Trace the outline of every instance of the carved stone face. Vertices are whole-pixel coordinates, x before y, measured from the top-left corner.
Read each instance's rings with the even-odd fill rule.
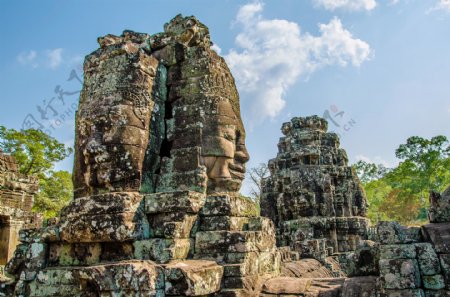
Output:
[[[75,170],[75,183],[76,187],[83,188],[85,193],[80,195],[92,194],[99,192],[115,190],[134,190],[139,189],[140,180],[146,144],[144,140],[148,138],[148,131],[138,127],[142,124],[133,111],[133,107],[129,106],[119,105],[111,108],[105,117],[96,117],[90,113],[86,116],[79,113],[77,121],[78,125],[77,146],[77,156],[76,165],[80,166],[79,170]],[[139,126],[131,126],[136,123]]]
[[[249,156],[245,146],[245,135],[240,118],[235,114],[229,101],[218,101],[217,109],[206,116],[206,125],[203,130],[202,143],[202,155],[204,163],[207,169],[208,181],[208,192],[231,192],[238,191],[244,178],[245,172],[245,164],[248,160]]]
[[[94,68],[92,73],[87,71],[76,120],[76,149],[74,175],[75,198],[110,191],[139,191],[140,183],[145,152],[148,145],[150,117],[154,104],[151,99],[149,86],[153,78],[142,71],[130,66],[127,55],[111,57],[105,60],[103,64]],[[140,65],[145,66],[148,59],[139,58]],[[156,60],[151,62],[157,64]]]

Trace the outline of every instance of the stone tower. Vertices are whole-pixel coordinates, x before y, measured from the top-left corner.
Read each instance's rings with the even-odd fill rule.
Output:
[[[101,47],[86,57],[84,65],[84,82],[77,113],[74,170],[74,200],[62,211],[58,222],[35,233],[22,232],[22,246],[8,266],[9,273],[16,276],[12,294],[34,296],[203,296],[211,294],[251,296],[264,275],[276,275],[280,269],[280,255],[276,249],[274,225],[269,219],[260,217],[255,203],[240,196],[239,191],[249,156],[245,147],[245,132],[240,115],[239,97],[231,74],[224,60],[212,50],[208,29],[194,17],[183,17],[179,15],[164,26],[164,32],[152,35],[126,31],[120,36],[108,35],[97,39]]]
[[[327,122],[323,119],[316,116],[301,118],[294,117],[290,122],[284,123],[281,130],[284,136],[280,138],[277,157],[269,161],[270,176],[265,180],[261,204],[262,215],[270,218],[276,223],[278,245],[282,246],[289,245],[292,249],[301,253],[303,257],[310,257],[322,259],[328,255],[339,253],[344,253],[355,250],[360,240],[367,236],[368,219],[366,217],[367,202],[362,188],[356,175],[348,164],[346,152],[339,147],[339,140],[337,135],[333,133],[327,133]]]

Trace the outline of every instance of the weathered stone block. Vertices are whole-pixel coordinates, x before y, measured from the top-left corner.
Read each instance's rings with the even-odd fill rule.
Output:
[[[417,261],[412,259],[397,259],[393,260],[380,260],[379,263],[381,280],[382,280],[384,288],[389,289],[409,289],[420,288],[420,273]]]
[[[441,268],[442,266],[442,271],[445,281],[447,289],[450,290],[450,254],[440,254],[439,256],[440,260]]]
[[[27,269],[25,275],[25,279],[29,280],[35,277],[36,271],[43,269],[46,265],[46,256],[47,244],[38,242],[30,244],[27,250],[26,255],[26,265]]]
[[[450,222],[450,187],[448,187],[442,194],[434,192],[431,192],[429,197],[430,203],[430,207],[428,213],[429,219],[431,223]]]
[[[136,240],[148,238],[149,234],[149,226],[144,214],[137,212],[124,212],[124,213],[72,216],[63,221],[60,226],[60,235],[62,240],[71,243],[76,243],[107,242]]]
[[[208,196],[206,200],[205,204],[200,213],[204,216],[225,216],[248,217],[255,217],[259,215],[255,202],[243,197],[235,195],[223,195],[219,196]]]
[[[255,218],[250,218],[248,222],[248,230],[251,231],[260,231],[265,234],[270,235],[275,235],[275,227],[273,221],[268,218],[264,217],[257,217]]]
[[[48,268],[39,272],[35,280],[30,283],[30,296],[42,297],[57,296],[65,297],[76,296],[83,294],[101,296],[134,296],[138,295],[155,296],[164,286],[164,276],[162,268],[149,261],[129,261],[112,264],[98,265],[98,266],[62,268]]]
[[[259,276],[255,275],[253,276],[229,277],[227,277],[223,278],[222,284],[223,288],[228,289],[242,289],[253,290],[255,287],[257,283]]]
[[[100,258],[101,262],[115,262],[134,259],[134,251],[133,247],[132,242],[105,242],[101,244],[101,253]]]
[[[212,261],[188,260],[183,261],[175,261],[170,263],[165,266],[164,275],[165,273],[165,293],[169,295],[198,296],[215,293],[220,290],[220,286],[223,274],[223,268]]]
[[[201,158],[201,147],[189,147],[191,148],[175,149],[171,150],[171,158],[173,159],[172,164],[172,170],[175,172],[185,172],[195,170],[203,165]]]
[[[380,258],[383,259],[412,259],[416,258],[416,246],[413,244],[395,244],[391,245],[382,245],[378,248],[380,248]]]
[[[422,226],[422,232],[424,237],[427,241],[432,243],[437,253],[450,253],[450,223],[433,223]]]
[[[354,253],[347,254],[347,259],[346,271],[348,276],[358,276],[379,275],[379,267],[378,263],[380,258],[380,248],[378,244],[372,241],[364,240],[358,247]]]
[[[23,266],[26,260],[27,260],[27,256],[30,245],[28,244],[18,244],[12,258],[6,264],[3,270],[12,275],[16,275]]]
[[[258,274],[262,275],[267,274],[271,274],[274,276],[278,275],[281,271],[281,254],[277,251],[273,251],[269,252],[260,252],[257,260],[255,264],[258,266]]]
[[[377,231],[379,239],[381,244],[394,244],[405,243],[405,235],[403,231],[403,227],[397,222],[379,222],[377,226]]]
[[[203,205],[205,201],[205,195],[202,193],[190,191],[177,191],[175,192],[165,192],[145,195],[145,212],[149,214],[165,213],[172,212],[183,212],[197,214]]]
[[[183,213],[181,212],[177,212],[175,213],[162,213],[148,216],[150,227],[150,231],[151,237],[174,238],[189,238],[192,228],[197,219],[197,215]]]
[[[425,289],[438,290],[446,288],[445,287],[445,283],[444,278],[441,274],[437,274],[435,275],[426,275],[422,276],[423,285]]]
[[[439,274],[441,270],[440,267],[439,259],[433,247],[430,243],[415,243],[417,254],[417,258],[420,270],[422,275],[432,275]]]
[[[257,251],[256,240],[256,232],[246,231],[204,231],[196,233],[196,251],[207,251],[212,253],[216,252],[221,253],[219,252],[227,253],[225,252],[236,253],[242,253],[246,252]]]
[[[233,277],[242,276],[253,275],[258,274],[258,265],[255,264],[257,263],[251,263],[247,262],[249,263],[235,264],[226,264],[222,265],[224,269],[224,276],[227,277]]]
[[[166,263],[170,261],[170,260],[185,259],[189,253],[190,245],[190,239],[174,239],[154,238],[152,239],[137,241],[133,243],[134,249],[134,254],[136,259],[149,260],[155,261],[159,263]]]
[[[425,297],[449,297],[450,295],[450,291],[448,290],[425,290]]]
[[[115,192],[113,193],[108,193],[79,198],[72,200],[70,204],[61,210],[61,219],[68,217],[79,216],[85,214],[97,215],[102,214],[113,214],[127,212],[136,212],[144,196],[136,192]]]
[[[358,297],[362,296],[369,297],[378,297],[379,295],[377,284],[377,278],[374,276],[365,276],[361,277],[355,277],[346,279],[343,285],[342,290],[342,297]]]
[[[111,264],[108,264],[88,267],[81,270],[79,278],[83,284],[94,284],[99,291],[114,291],[118,290],[125,291],[129,290],[137,292],[142,291],[151,291],[156,293],[156,290],[164,288],[164,273],[162,267],[159,266],[149,261],[128,261]]]
[[[273,251],[276,247],[276,240],[274,234],[271,236],[270,234],[266,234],[262,232],[258,231],[255,232],[256,248],[261,252]]]
[[[54,266],[67,266],[90,265],[95,264],[99,262],[102,251],[100,243],[69,244],[65,243],[54,243],[49,245],[49,265]]]
[[[234,253],[208,253],[208,251],[196,250],[196,254],[194,256],[195,259],[203,259],[208,260],[215,261],[220,264],[240,264],[245,263],[247,264],[256,263],[259,255],[257,252]]]
[[[277,277],[268,280],[264,284],[262,288],[262,292],[276,295],[283,294],[281,295],[289,294],[296,295],[305,294],[311,285],[311,280],[307,279],[296,278],[290,277]]]
[[[82,293],[77,285],[65,285],[59,284],[58,286],[48,285],[43,285],[36,282],[31,282],[29,286],[29,297],[65,297],[81,295]]]
[[[237,231],[248,230],[248,226],[249,218],[247,217],[242,217],[220,216],[212,216],[210,217],[201,217],[200,228],[201,231]]]

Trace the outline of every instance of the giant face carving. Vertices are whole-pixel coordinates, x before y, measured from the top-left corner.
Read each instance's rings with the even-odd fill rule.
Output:
[[[206,116],[206,122],[202,135],[202,155],[204,164],[207,168],[208,182],[208,192],[235,192],[239,190],[245,174],[245,164],[248,160],[249,156],[245,146],[245,132],[241,120],[234,111],[231,104],[228,100],[222,100],[217,102],[216,109],[211,110]]]
[[[85,80],[76,119],[76,147],[74,167],[74,176],[75,198],[110,191],[139,191],[144,157],[148,145],[150,117],[155,104],[151,96],[153,77],[148,74],[150,68],[155,69],[158,62],[152,57],[136,54],[112,55],[106,50],[100,52],[100,56],[103,60],[101,64],[91,63],[89,59],[96,61],[96,56],[92,54],[85,64]]]

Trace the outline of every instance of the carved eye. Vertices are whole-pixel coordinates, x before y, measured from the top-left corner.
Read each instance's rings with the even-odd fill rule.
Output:
[[[223,135],[224,138],[230,141],[234,141],[235,140],[235,136],[234,133],[229,132],[225,132]]]

